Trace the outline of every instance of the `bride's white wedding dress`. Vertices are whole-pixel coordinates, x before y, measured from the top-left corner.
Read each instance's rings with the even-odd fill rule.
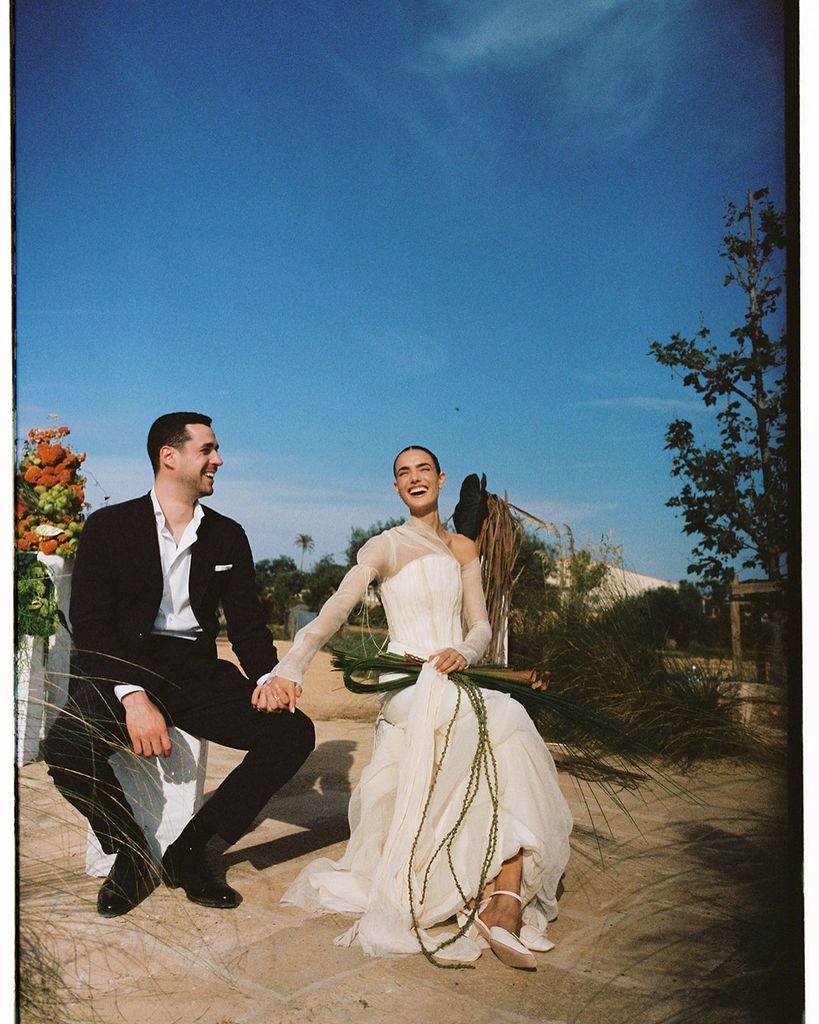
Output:
[[[478,738],[478,720],[469,700],[462,696],[455,725],[447,730],[456,707],[457,686],[427,662],[413,685],[384,696],[377,724],[373,757],[352,795],[349,812],[351,838],[340,861],[320,857],[304,868],[282,899],[313,912],[338,912],[356,915],[356,922],[335,942],[345,945],[357,942],[371,955],[419,952],[420,946],[413,927],[409,890],[409,856],[418,834],[412,873],[415,913],[427,948],[437,946],[446,935],[422,931],[451,918],[465,907],[451,871],[468,899],[476,898],[493,812],[488,786],[482,782],[451,847],[451,868],[445,851],[434,858],[421,906],[419,900],[430,859],[461,814]],[[477,559],[463,568],[433,529],[414,519],[371,539],[359,552],[358,561],[316,619],[302,629],[276,671],[297,682],[315,652],[336,631],[377,578],[389,626],[389,651],[426,658],[445,647],[456,647],[472,665],[480,659],[491,637]],[[498,774],[498,840],[485,878],[494,879],[503,861],[523,850],[523,940],[533,949],[552,948],[545,936],[548,922],[557,915],[556,889],[569,856],[570,811],[560,789],[553,759],[522,705],[507,695],[483,689],[489,736]],[[481,954],[476,941],[464,936],[437,952],[437,957],[470,962]],[[450,737],[425,816],[425,804],[447,731]],[[462,614],[469,632],[463,637]]]

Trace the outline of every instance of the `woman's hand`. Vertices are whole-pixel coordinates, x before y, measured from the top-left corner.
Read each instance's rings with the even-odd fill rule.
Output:
[[[530,675],[530,685],[533,690],[539,691],[543,691],[547,690],[549,686],[551,673],[549,671],[532,669]]]
[[[461,671],[468,667],[468,661],[462,654],[453,648],[449,647],[433,654],[428,660],[439,673],[446,674]]]
[[[250,701],[257,710],[268,713],[276,713],[286,710],[294,712],[296,708],[297,700],[302,695],[302,687],[292,681],[282,677],[275,676],[255,688]]]

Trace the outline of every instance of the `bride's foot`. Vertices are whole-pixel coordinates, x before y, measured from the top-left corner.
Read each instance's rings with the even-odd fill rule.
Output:
[[[489,897],[478,916],[483,924],[488,928],[498,926],[514,934],[518,934],[521,926],[521,906],[519,898],[511,894],[500,892],[496,892]]]
[[[521,941],[518,934],[521,924],[521,898],[517,893],[505,890],[496,890],[481,905],[481,912],[476,922],[484,933],[492,951],[507,966],[525,970],[536,970],[537,966],[535,958],[530,951]]]

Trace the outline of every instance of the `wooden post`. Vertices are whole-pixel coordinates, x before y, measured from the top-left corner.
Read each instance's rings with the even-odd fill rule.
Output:
[[[729,590],[730,623],[731,631],[732,665],[735,678],[739,680],[742,670],[741,629],[741,609],[739,599],[739,582],[736,572],[733,572]]]
[[[734,571],[729,588],[729,595],[731,622],[732,654],[735,672],[741,671],[741,640],[740,631],[741,617],[740,598],[745,595],[768,594],[783,590],[786,581],[780,579],[768,580],[754,580],[740,583]],[[758,650],[757,667],[757,682],[763,683],[768,681],[768,663]],[[775,654],[772,666],[774,679],[781,679],[782,668],[781,657]]]

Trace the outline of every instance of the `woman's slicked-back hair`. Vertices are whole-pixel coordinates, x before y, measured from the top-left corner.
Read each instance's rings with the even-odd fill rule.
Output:
[[[147,450],[155,475],[159,468],[159,452],[162,447],[169,446],[179,449],[191,438],[186,428],[191,424],[202,424],[210,427],[213,419],[203,414],[194,412],[172,412],[163,415],[156,419],[149,430],[147,442]]]
[[[393,468],[394,478],[396,475],[396,467],[398,458],[407,451],[414,450],[419,450],[428,454],[431,458],[434,464],[436,472],[440,475],[441,469],[439,461],[436,455],[429,449],[424,446],[416,444],[411,444],[400,451],[396,456],[393,463]]]

